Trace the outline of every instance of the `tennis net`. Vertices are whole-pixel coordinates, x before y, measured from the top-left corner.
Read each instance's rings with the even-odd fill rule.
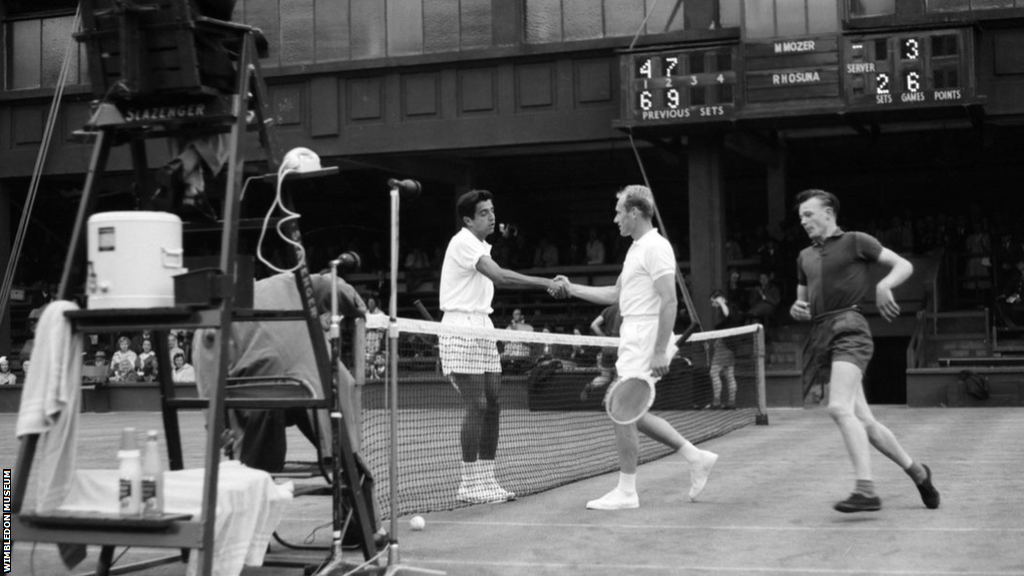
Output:
[[[389,502],[388,458],[390,447],[390,406],[387,371],[383,363],[391,342],[387,337],[388,318],[380,314],[366,323],[368,348],[361,352],[367,360],[365,384],[362,391],[362,455],[376,478],[379,510],[384,517],[451,509],[466,505],[457,498],[463,459],[460,438],[466,411],[462,393],[482,383],[483,378],[449,377],[444,369],[469,372],[481,365],[500,366],[500,430],[496,460],[496,475],[500,485],[521,497],[618,469],[612,424],[601,405],[607,386],[593,385],[610,382],[617,338],[460,327],[400,317],[396,323],[398,356],[398,502]],[[666,419],[691,442],[701,442],[753,423],[767,423],[765,412],[763,333],[759,324],[694,334],[682,343],[668,373],[658,384],[652,412]],[[673,450],[641,435],[641,464],[668,455]],[[721,365],[721,394],[715,398],[712,365]],[[726,365],[731,364],[736,386],[731,394]]]

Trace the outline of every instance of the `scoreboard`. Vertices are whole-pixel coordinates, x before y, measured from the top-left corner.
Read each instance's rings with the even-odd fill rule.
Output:
[[[737,45],[717,47],[668,50],[624,55],[621,61],[621,69],[624,85],[623,123],[629,125],[652,125],[725,120],[733,118],[736,106],[737,58]]]
[[[829,110],[835,113],[961,106],[980,102],[976,89],[974,33],[971,28],[954,28],[937,30],[899,31],[796,39],[693,48],[685,47],[623,54],[620,58],[622,97],[622,115],[616,126],[667,126],[784,116],[800,116],[812,107],[818,114]]]
[[[856,36],[844,38],[845,58],[845,90],[847,103],[850,107],[875,109],[904,108],[970,103],[976,100],[975,87],[973,34],[970,28]]]

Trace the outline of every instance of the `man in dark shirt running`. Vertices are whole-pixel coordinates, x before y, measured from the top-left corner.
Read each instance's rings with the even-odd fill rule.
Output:
[[[829,391],[828,410],[839,428],[854,468],[856,480],[854,493],[833,507],[840,512],[876,511],[881,509],[881,501],[874,491],[871,468],[869,443],[904,469],[914,481],[927,508],[932,509],[939,507],[940,495],[932,484],[930,469],[912,459],[889,429],[875,419],[866,401],[862,384],[863,374],[873,353],[873,339],[867,322],[858,307],[869,291],[868,266],[875,261],[891,270],[875,287],[875,302],[882,316],[889,322],[899,315],[899,308],[891,290],[905,281],[914,272],[911,263],[883,246],[872,236],[857,232],[843,232],[836,223],[839,207],[839,200],[831,193],[814,189],[801,192],[797,197],[799,218],[813,244],[801,251],[798,260],[797,298],[789,313],[797,321],[812,321],[812,327],[805,347],[803,376],[805,389],[816,382],[819,374],[828,373]]]

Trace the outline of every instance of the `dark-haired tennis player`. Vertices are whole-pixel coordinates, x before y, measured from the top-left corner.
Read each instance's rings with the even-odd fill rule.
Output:
[[[675,282],[676,261],[671,245],[653,226],[654,200],[652,192],[645,186],[631,185],[618,192],[615,220],[622,236],[634,238],[615,286],[592,287],[572,284],[562,275],[556,279],[566,284],[569,295],[600,304],[619,302],[621,317],[620,342],[616,364],[617,379],[642,378],[654,383],[668,372],[670,359],[666,353],[676,317],[677,300]],[[620,471],[617,488],[602,497],[587,503],[587,509],[610,510],[640,507],[636,488],[636,474],[639,451],[638,431],[680,452],[690,465],[691,473],[690,499],[695,500],[704,488],[711,469],[719,456],[711,452],[698,449],[662,418],[646,412],[635,424],[624,425],[614,424]]]
[[[856,480],[854,491],[848,498],[835,504],[835,509],[845,513],[881,510],[881,499],[875,494],[871,468],[869,444],[903,468],[914,481],[927,508],[936,509],[941,497],[932,484],[930,469],[912,459],[889,429],[875,419],[866,401],[862,384],[863,374],[873,354],[873,341],[869,326],[859,307],[869,290],[868,266],[875,261],[891,270],[875,287],[875,303],[884,319],[891,321],[899,315],[900,310],[891,290],[904,282],[914,271],[911,263],[882,245],[872,236],[858,232],[845,232],[836,225],[840,202],[832,193],[811,189],[802,192],[796,197],[800,221],[813,243],[799,253],[797,298],[789,313],[797,321],[811,321],[812,325],[804,351],[803,381],[805,392],[822,377],[829,382],[828,410],[840,430],[854,468]]]
[[[473,503],[503,502],[514,498],[515,494],[501,487],[495,477],[495,461],[499,437],[501,366],[495,340],[491,338],[469,338],[458,336],[440,336],[439,343],[442,368],[460,393],[465,409],[460,438],[463,459],[461,480],[457,494],[458,500]],[[440,285],[440,307],[443,312],[442,324],[478,328],[494,328],[490,317],[495,284],[503,287],[544,289],[554,296],[563,296],[562,288],[552,280],[524,275],[501,268],[490,256],[492,246],[484,239],[495,231],[496,217],[491,193],[485,190],[474,190],[462,195],[457,201],[457,214],[463,226],[451,239],[446,251],[442,267]]]

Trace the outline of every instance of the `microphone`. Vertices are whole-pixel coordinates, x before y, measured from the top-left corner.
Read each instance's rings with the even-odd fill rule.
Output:
[[[338,256],[336,260],[338,263],[338,271],[341,273],[357,272],[361,266],[361,259],[357,252],[351,251],[346,251]]]
[[[419,182],[411,179],[403,180],[398,180],[393,178],[388,180],[388,186],[391,188],[396,188],[408,199],[417,198],[421,191],[421,186]]]

